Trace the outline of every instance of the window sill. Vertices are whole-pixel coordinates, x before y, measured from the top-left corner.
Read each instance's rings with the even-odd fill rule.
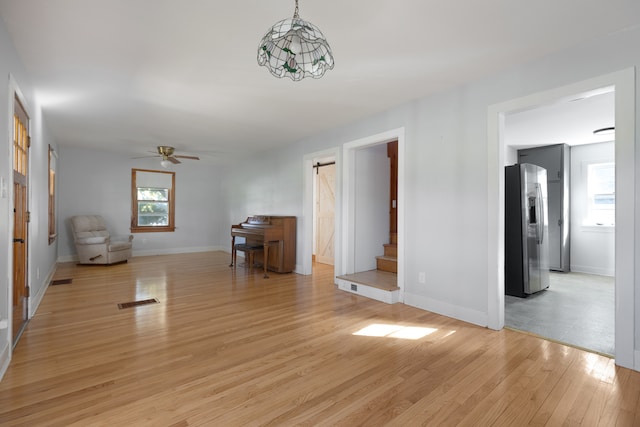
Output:
[[[615,231],[615,226],[613,225],[604,225],[590,224],[586,224],[581,226],[581,231],[587,232],[604,233],[614,233]]]
[[[131,233],[138,233],[157,232],[173,232],[175,231],[175,227],[133,227],[130,229]]]

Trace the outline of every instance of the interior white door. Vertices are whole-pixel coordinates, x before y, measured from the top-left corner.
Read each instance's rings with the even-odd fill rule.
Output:
[[[319,167],[316,182],[317,187],[316,196],[316,262],[333,265],[334,261],[335,208],[335,179],[336,171],[335,164]]]

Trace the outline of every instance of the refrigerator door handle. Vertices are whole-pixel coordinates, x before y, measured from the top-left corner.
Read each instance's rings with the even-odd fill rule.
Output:
[[[544,229],[545,225],[544,208],[543,194],[542,193],[540,183],[536,187],[538,195],[538,205],[539,209],[538,216],[539,214],[538,225],[539,229],[538,230],[538,239],[539,243],[543,243],[544,239]]]

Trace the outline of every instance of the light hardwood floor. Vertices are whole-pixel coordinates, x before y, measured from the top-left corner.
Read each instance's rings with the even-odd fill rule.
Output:
[[[12,362],[0,386],[0,426],[181,426],[326,425],[360,426],[460,425],[473,426],[574,425],[639,426],[640,373],[616,367],[612,359],[509,330],[496,332],[400,304],[389,305],[337,290],[332,283],[332,268],[317,266],[313,276],[273,274],[266,280],[258,269],[228,268],[229,254],[213,252],[136,258],[124,265],[83,267],[70,264],[60,265],[55,279],[73,278],[71,285],[51,286],[15,350]],[[118,303],[157,297],[160,303],[119,310]],[[382,336],[355,335],[373,324],[387,325]],[[427,334],[418,339],[401,338],[419,332]]]

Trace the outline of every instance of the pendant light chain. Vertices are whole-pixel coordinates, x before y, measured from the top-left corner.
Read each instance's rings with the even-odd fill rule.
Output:
[[[294,13],[293,18],[299,18],[299,11],[298,4],[298,0],[295,0],[295,9]]]

